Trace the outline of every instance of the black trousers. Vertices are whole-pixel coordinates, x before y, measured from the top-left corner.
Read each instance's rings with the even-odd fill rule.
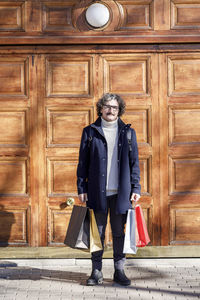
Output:
[[[124,231],[126,220],[127,214],[116,214],[116,201],[117,195],[107,196],[108,211],[107,213],[95,213],[96,220],[102,243],[103,247],[104,245],[106,225],[107,225],[108,212],[110,213],[110,221],[112,233],[113,243],[113,250],[114,268],[117,269],[123,269],[125,261],[125,254],[123,254],[124,236],[125,236]],[[101,251],[93,252],[91,257],[92,261],[92,268],[95,269],[101,270],[102,268],[102,262],[103,250]]]

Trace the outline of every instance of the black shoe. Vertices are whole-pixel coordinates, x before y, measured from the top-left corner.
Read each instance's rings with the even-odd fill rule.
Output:
[[[124,286],[128,286],[132,283],[131,282],[126,276],[124,272],[124,270],[115,270],[114,276],[113,280],[117,283]]]
[[[103,282],[103,276],[102,272],[97,269],[94,269],[92,272],[90,277],[88,278],[87,283],[88,286],[92,286],[100,284],[104,283]]]

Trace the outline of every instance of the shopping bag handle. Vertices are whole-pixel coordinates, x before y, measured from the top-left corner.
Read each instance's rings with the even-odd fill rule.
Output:
[[[135,209],[138,204],[136,203],[138,202],[133,200],[132,203],[132,209]]]

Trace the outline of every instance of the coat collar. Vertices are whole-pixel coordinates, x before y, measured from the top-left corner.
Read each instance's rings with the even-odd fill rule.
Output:
[[[120,133],[121,129],[125,127],[126,126],[130,127],[132,125],[130,124],[125,124],[119,117],[118,120],[118,129]],[[91,126],[97,129],[100,129],[101,127],[101,117],[98,117],[96,121],[95,122],[91,124]]]
[[[98,117],[96,121],[95,122],[91,124],[91,127],[95,128],[105,139],[105,136],[103,130],[101,126],[101,117]],[[125,124],[119,117],[118,120],[118,137],[120,136],[122,129],[126,127],[127,128],[128,128],[132,125],[130,124]]]

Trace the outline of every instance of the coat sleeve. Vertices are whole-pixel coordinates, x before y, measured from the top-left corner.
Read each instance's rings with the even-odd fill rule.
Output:
[[[77,186],[78,194],[80,194],[87,193],[88,191],[87,183],[88,179],[89,158],[88,136],[86,130],[86,128],[83,129],[83,130],[80,147],[79,152],[79,160],[77,170]]]
[[[140,194],[141,193],[140,176],[139,160],[138,153],[138,148],[136,135],[135,130],[131,128],[131,132],[132,138],[131,137],[132,145],[132,150],[130,154],[130,163],[131,181],[131,192],[134,193]]]

